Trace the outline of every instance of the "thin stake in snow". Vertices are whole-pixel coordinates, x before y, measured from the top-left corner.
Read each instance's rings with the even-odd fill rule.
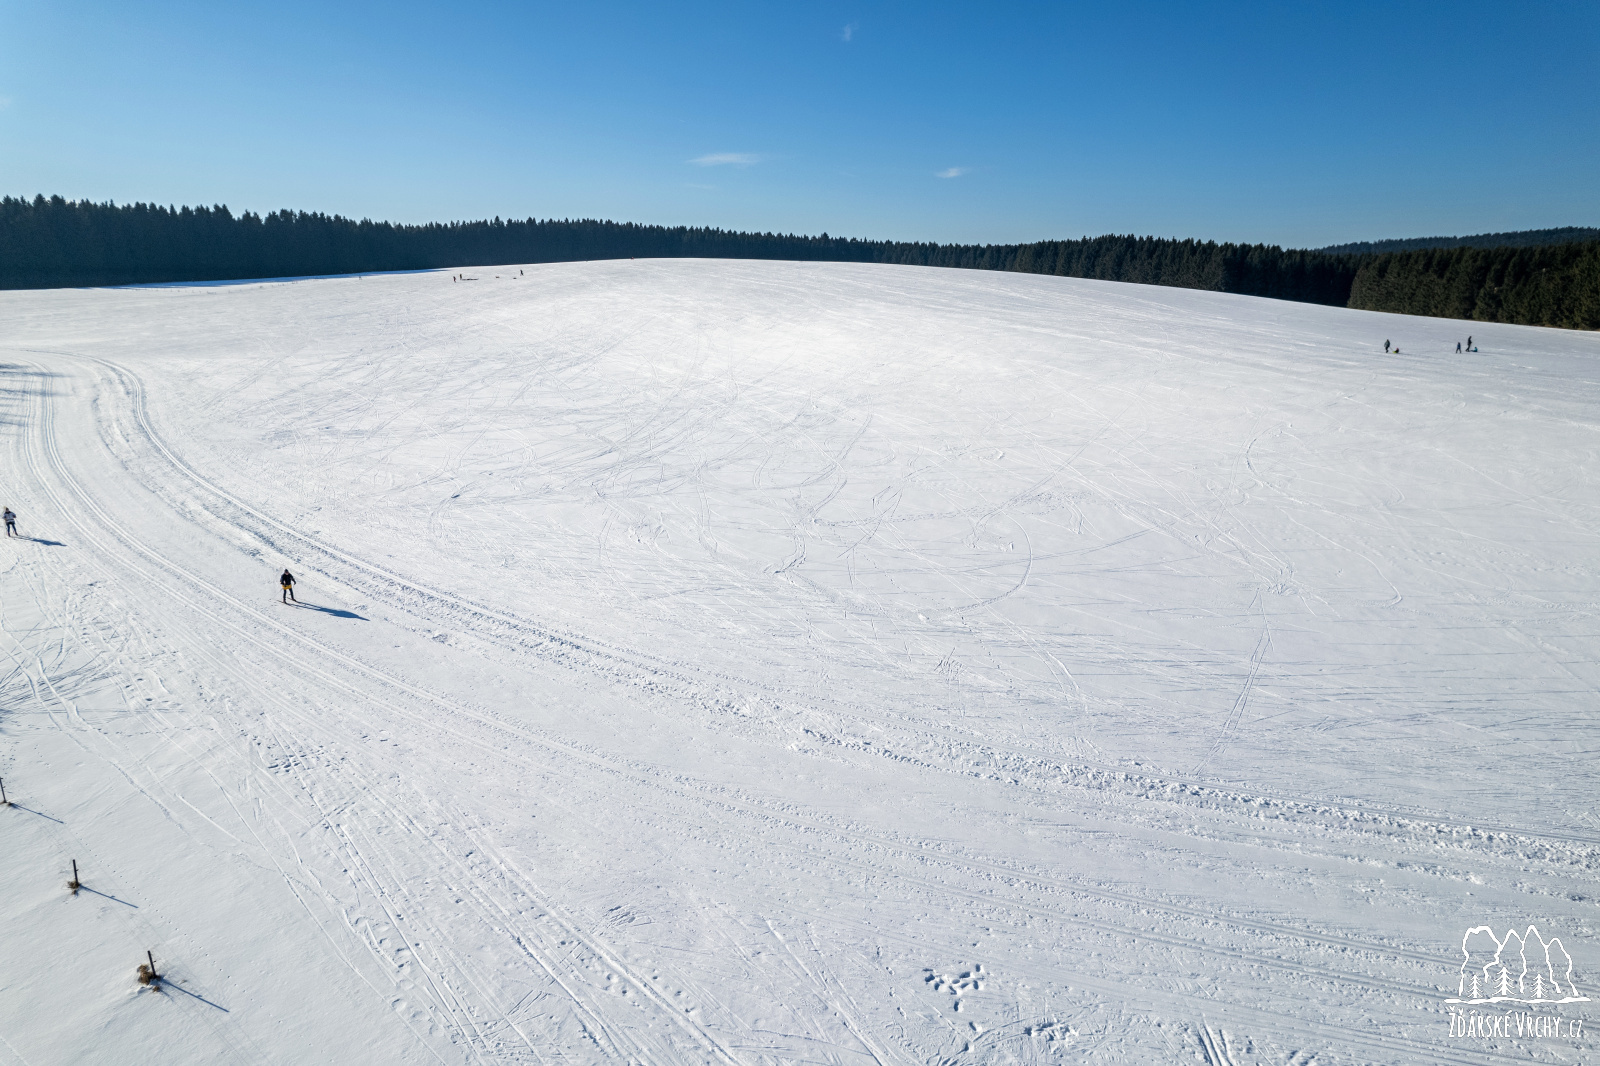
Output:
[[[0,779],[0,806],[7,807],[11,806],[10,801],[6,797],[3,785],[3,779]]]
[[[138,969],[138,980],[141,985],[150,985],[158,983],[161,978],[154,965],[152,952],[147,949],[147,955],[148,965],[142,963]]]
[[[79,878],[76,860],[72,860],[73,873],[72,877],[67,886],[73,895],[77,895],[78,891],[81,886]]]

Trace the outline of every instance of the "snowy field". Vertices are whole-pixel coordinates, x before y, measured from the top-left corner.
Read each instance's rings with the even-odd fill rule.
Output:
[[[1600,968],[1600,487],[1600,337],[1050,277],[833,264],[624,261],[290,282],[0,293],[0,485],[23,536],[0,544],[0,777],[15,807],[0,809],[0,1064],[1027,1063],[1400,1063],[1600,1062],[1600,1003]],[[1565,949],[1524,948],[1497,1003],[1460,1004],[1466,931],[1493,931],[1473,976],[1495,979],[1494,945],[1532,925]],[[152,989],[134,979],[148,949],[167,980]],[[276,575],[297,575],[300,606],[280,604]]]

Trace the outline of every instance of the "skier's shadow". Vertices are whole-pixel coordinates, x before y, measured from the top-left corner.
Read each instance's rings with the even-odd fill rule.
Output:
[[[26,539],[34,543],[49,546],[65,546],[64,542],[35,537],[27,537]]]
[[[336,617],[360,620],[369,620],[351,611],[326,607],[307,603],[291,602],[290,605],[312,610]]]

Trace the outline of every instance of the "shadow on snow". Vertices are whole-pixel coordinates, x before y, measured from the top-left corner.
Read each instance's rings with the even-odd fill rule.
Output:
[[[364,617],[350,611],[322,606],[313,604],[290,601],[288,605],[316,611],[336,617],[360,620],[369,620]]]

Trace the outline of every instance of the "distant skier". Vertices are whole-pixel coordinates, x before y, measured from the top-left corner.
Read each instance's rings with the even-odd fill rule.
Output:
[[[9,506],[6,506],[3,513],[7,537],[17,536],[15,525],[16,516]]]
[[[1391,342],[1386,339],[1384,346],[1384,350],[1386,354],[1390,352],[1391,346]]]
[[[1466,346],[1470,351],[1472,348],[1472,337],[1469,335],[1466,342]]]
[[[283,602],[287,603],[291,601],[298,602],[294,595],[293,587],[295,584],[295,578],[286,568],[280,578],[280,585],[282,589],[283,597]]]
[[[1462,353],[1462,343],[1458,342],[1456,350],[1457,355]]]

